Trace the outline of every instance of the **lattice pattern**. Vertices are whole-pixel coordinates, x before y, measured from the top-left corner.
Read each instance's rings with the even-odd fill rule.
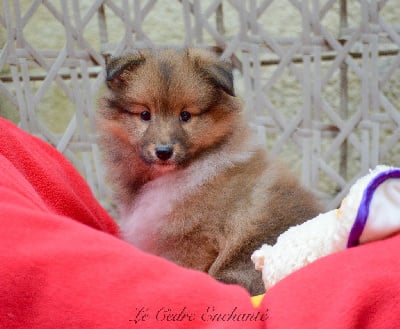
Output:
[[[231,58],[236,67],[237,88],[246,103],[249,119],[257,126],[271,153],[280,157],[293,167],[307,185],[320,194],[330,208],[336,206],[356,178],[378,163],[399,165],[400,153],[400,97],[400,25],[397,1],[295,0],[179,0],[174,1],[106,0],[87,1],[69,0],[4,1],[0,13],[0,114],[19,122],[22,128],[40,136],[54,145],[70,159],[87,179],[100,200],[109,205],[108,191],[104,181],[94,125],[94,116],[97,95],[103,84],[102,68],[105,56],[121,54],[135,48],[169,46],[218,46],[223,58]]]

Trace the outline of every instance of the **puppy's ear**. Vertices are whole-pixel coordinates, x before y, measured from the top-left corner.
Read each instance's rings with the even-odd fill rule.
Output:
[[[130,55],[114,58],[111,59],[106,65],[106,83],[109,89],[113,90],[116,89],[120,89],[126,86],[128,82],[126,72],[129,71],[134,71],[137,67],[141,65],[146,61],[146,56],[142,53],[138,52]]]
[[[230,63],[223,61],[219,61],[214,64],[206,68],[205,69],[206,74],[209,76],[210,80],[216,87],[221,89],[225,92],[231,96],[235,96],[234,86],[233,81],[232,66]]]
[[[201,49],[187,49],[186,52],[188,58],[192,60],[195,66],[195,69],[212,84],[216,87],[222,90],[231,96],[235,96],[234,86],[233,81],[232,66],[229,62],[222,60],[218,59],[215,53]]]

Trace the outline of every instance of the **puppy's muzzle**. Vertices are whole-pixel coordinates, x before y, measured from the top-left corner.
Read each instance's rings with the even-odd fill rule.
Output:
[[[160,145],[155,148],[155,153],[158,159],[165,161],[169,160],[172,157],[173,153],[173,147],[168,145]]]

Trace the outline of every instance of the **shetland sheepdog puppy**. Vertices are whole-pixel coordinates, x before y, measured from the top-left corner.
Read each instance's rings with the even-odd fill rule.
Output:
[[[253,251],[265,243],[273,244],[280,233],[295,225],[315,216],[322,211],[313,194],[304,189],[281,163],[271,159],[250,129],[242,110],[242,102],[235,96],[231,65],[205,49],[165,50],[145,50],[129,55],[112,59],[106,67],[107,90],[101,99],[97,119],[100,145],[102,149],[109,180],[113,187],[119,208],[121,231],[124,239],[144,251],[161,256],[183,266],[206,272],[222,282],[243,285],[252,295],[264,292],[260,273],[255,270],[250,257]]]

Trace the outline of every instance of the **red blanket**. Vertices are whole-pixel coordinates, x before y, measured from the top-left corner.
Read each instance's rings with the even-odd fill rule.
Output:
[[[283,280],[267,293],[259,309],[253,308],[248,295],[242,288],[219,283],[202,273],[181,268],[167,261],[141,252],[119,239],[117,227],[93,197],[87,185],[66,159],[50,146],[22,131],[7,121],[0,119],[0,328],[244,328],[398,328],[400,324],[400,260],[397,253],[400,249],[400,236],[358,247],[324,258]]]

